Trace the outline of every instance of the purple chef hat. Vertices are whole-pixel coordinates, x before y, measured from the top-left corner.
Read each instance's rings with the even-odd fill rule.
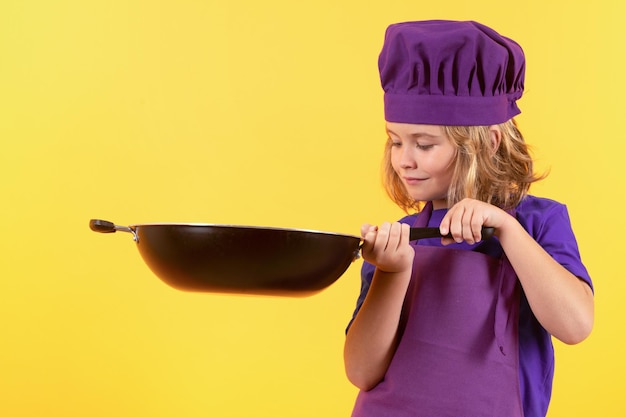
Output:
[[[525,62],[523,50],[516,42],[479,23],[468,21],[463,22],[434,20],[393,24],[387,28],[383,47],[379,57],[379,67],[381,82],[384,91],[385,119],[391,122],[445,125],[489,125],[502,123],[521,113],[515,101],[522,96],[524,82]]]

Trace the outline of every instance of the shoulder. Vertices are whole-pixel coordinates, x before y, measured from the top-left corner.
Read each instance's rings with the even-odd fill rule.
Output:
[[[557,201],[551,199],[527,195],[516,208],[516,216],[519,221],[529,233],[536,237],[546,227],[562,224],[569,226],[570,222],[566,205]]]
[[[531,195],[527,195],[519,204],[516,208],[517,213],[529,213],[527,214],[535,213],[535,214],[551,210],[560,210],[565,209],[566,206],[564,204],[554,200],[542,197],[539,197]]]

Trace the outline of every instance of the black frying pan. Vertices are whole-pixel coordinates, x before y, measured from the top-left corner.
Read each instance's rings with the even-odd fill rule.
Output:
[[[122,231],[132,233],[143,260],[158,277],[172,287],[187,291],[292,296],[306,296],[318,292],[334,283],[359,256],[362,239],[356,236],[308,230],[226,225],[169,223],[133,225],[126,227],[102,220],[90,220],[90,230],[103,233]],[[441,237],[438,228],[411,228],[410,240],[426,238]],[[483,240],[493,236],[493,228],[483,228]]]

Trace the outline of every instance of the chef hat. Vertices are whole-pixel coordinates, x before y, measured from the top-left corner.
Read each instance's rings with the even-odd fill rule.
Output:
[[[463,22],[434,20],[393,24],[387,28],[383,47],[379,57],[379,67],[381,82],[384,92],[385,119],[391,122],[445,125],[489,125],[502,123],[521,113],[515,101],[522,96],[524,80],[525,62],[523,50],[516,42],[500,35],[492,29],[476,22],[468,21]]]

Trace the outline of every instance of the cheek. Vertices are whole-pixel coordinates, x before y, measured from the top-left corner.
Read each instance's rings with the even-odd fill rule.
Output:
[[[436,167],[435,169],[438,175],[445,177],[450,176],[453,171],[453,166],[452,161],[442,158],[436,161]]]
[[[440,156],[439,160],[440,168],[440,172],[444,175],[451,177],[454,171],[455,167],[455,160],[456,154],[452,149],[445,154]]]
[[[453,161],[451,161],[451,162],[446,168],[442,175],[446,183],[446,186],[449,187],[451,186],[453,177],[454,176],[455,168]]]
[[[449,187],[452,180],[454,172],[454,164],[449,161],[438,159],[440,160],[430,161],[433,163],[428,167],[424,167],[425,169],[440,186]]]

